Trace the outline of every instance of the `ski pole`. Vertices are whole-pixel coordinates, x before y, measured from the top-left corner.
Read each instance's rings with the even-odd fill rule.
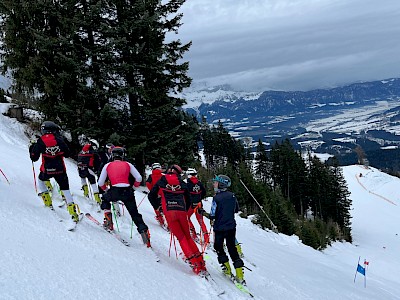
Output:
[[[37,195],[38,193],[36,179],[36,177],[34,165],[33,160],[32,162],[32,166],[34,181],[34,185],[36,193]]]
[[[168,252],[170,258],[170,254],[172,243],[172,232],[170,232],[170,240],[169,251]]]
[[[139,208],[139,207],[146,197],[147,195],[146,193],[140,202],[137,207]]]
[[[278,233],[278,229],[277,228],[267,214],[263,208],[256,199],[251,192],[244,183],[241,179],[239,179],[241,183],[245,188],[250,195],[259,207],[263,213],[264,213],[271,225],[272,229],[275,233]]]
[[[9,185],[10,185],[10,183],[7,178],[5,174],[4,173],[0,167],[0,172],[2,173]],[[33,162],[32,161],[32,163],[33,163]]]
[[[118,232],[120,232],[118,224],[116,212],[115,211],[114,202],[112,202],[111,205],[112,205],[112,209],[114,216],[114,218],[116,222]]]
[[[176,259],[178,259],[178,257],[176,245],[175,236],[173,235],[174,246],[176,255]]]
[[[133,235],[133,231],[134,223],[132,219],[131,233],[130,237],[132,240]]]
[[[122,216],[124,216],[124,210],[125,206],[124,202],[120,201],[116,202],[122,206]]]

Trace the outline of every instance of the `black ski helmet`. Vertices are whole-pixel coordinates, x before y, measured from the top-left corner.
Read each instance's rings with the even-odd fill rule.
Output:
[[[126,153],[126,149],[122,147],[114,147],[111,152],[111,156],[112,160],[117,160],[115,159],[123,160],[125,159]]]
[[[213,179],[212,181],[214,182],[218,182],[218,189],[226,189],[231,186],[231,180],[228,176],[224,175],[216,175]]]
[[[52,134],[59,133],[60,129],[60,127],[58,125],[51,121],[44,121],[41,126],[41,132],[43,135],[45,134],[54,133]]]

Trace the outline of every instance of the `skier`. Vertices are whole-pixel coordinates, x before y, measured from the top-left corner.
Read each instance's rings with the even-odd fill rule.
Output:
[[[160,180],[154,185],[148,196],[148,197],[154,208],[158,202],[158,194],[161,190],[161,201],[163,210],[171,232],[178,240],[186,259],[196,274],[207,274],[205,263],[203,257],[196,244],[191,237],[187,217],[188,204],[190,205],[189,199],[190,195],[185,182],[180,177],[182,170],[179,165],[173,164],[175,165],[170,166],[166,174],[162,176]]]
[[[89,188],[87,184],[86,177],[91,185],[95,201],[100,204],[101,200],[99,194],[99,190],[96,181],[95,173],[99,167],[100,163],[100,158],[97,152],[99,145],[97,141],[91,138],[88,143],[84,145],[81,151],[79,152],[77,162],[78,170],[82,185],[82,189],[85,197],[89,197]]]
[[[158,163],[153,163],[152,166],[152,173],[151,173],[146,181],[146,185],[149,191],[151,191],[151,190],[155,184],[164,174],[163,174],[161,165]],[[161,196],[159,192],[158,196],[158,200],[154,207],[153,206],[156,215],[155,217],[159,224],[164,228],[168,229],[168,227],[165,223],[164,216],[162,211],[161,200]]]
[[[187,181],[187,187],[189,191],[190,195],[190,201],[191,205],[188,211],[188,218],[190,230],[193,239],[198,240],[195,228],[193,224],[190,219],[193,213],[194,213],[197,220],[199,224],[204,237],[204,245],[206,246],[209,242],[209,234],[202,215],[198,213],[198,209],[203,207],[202,203],[202,199],[206,196],[206,190],[203,184],[198,178],[196,169],[192,168],[188,168],[186,172],[187,176],[188,176]]]
[[[42,163],[40,169],[40,173],[38,177],[38,186],[39,194],[44,202],[45,206],[52,208],[52,200],[49,191],[45,185],[45,181],[49,181],[52,177],[57,182],[65,198],[69,214],[74,222],[79,222],[79,217],[77,211],[79,211],[78,205],[73,202],[73,199],[69,189],[69,182],[64,161],[64,157],[66,158],[70,156],[70,150],[60,135],[59,131],[60,127],[52,121],[46,121],[41,124],[41,132],[42,136],[34,143],[30,145],[29,150],[31,160],[35,162],[42,156]]]
[[[113,225],[110,202],[114,202],[120,200],[123,202],[136,226],[138,231],[147,247],[151,247],[149,230],[147,226],[144,222],[142,216],[138,211],[136,204],[134,192],[129,182],[129,176],[131,175],[135,178],[134,186],[139,188],[142,177],[133,165],[125,160],[126,152],[125,148],[119,147],[113,147],[111,154],[111,161],[105,165],[100,175],[98,183],[103,190],[107,189],[105,182],[108,176],[111,185],[102,198],[101,207],[104,211],[104,227],[109,230],[113,230]]]
[[[202,209],[198,210],[203,215],[210,218],[214,231],[214,249],[216,250],[218,257],[218,261],[221,265],[224,274],[230,277],[233,276],[228,258],[224,250],[224,240],[226,240],[226,245],[231,259],[232,259],[236,274],[236,279],[240,284],[245,284],[243,270],[244,264],[238,253],[235,243],[236,237],[236,228],[235,215],[239,210],[239,206],[236,198],[234,194],[227,189],[231,186],[231,179],[225,175],[218,175],[213,178],[213,186],[216,194],[213,198],[211,210],[209,214]]]
[[[105,165],[106,164],[111,161],[111,152],[112,150],[115,146],[111,143],[107,143],[103,148],[102,146],[102,150],[98,152],[100,159],[100,165],[97,172],[99,176],[102,170]]]

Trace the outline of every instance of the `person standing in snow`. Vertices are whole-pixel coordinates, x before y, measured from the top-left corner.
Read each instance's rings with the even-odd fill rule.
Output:
[[[171,232],[178,240],[186,259],[196,274],[201,274],[207,272],[203,257],[196,244],[191,237],[187,217],[187,213],[190,203],[190,195],[185,182],[180,177],[182,170],[179,165],[173,164],[175,165],[170,166],[166,174],[161,177],[153,187],[149,193],[148,197],[154,208],[158,204],[158,193],[160,192],[162,208]]]
[[[98,186],[96,181],[96,177],[95,173],[99,167],[100,163],[100,158],[97,152],[99,145],[97,141],[91,138],[88,143],[84,145],[81,151],[79,152],[77,160],[78,164],[77,163],[80,179],[81,177],[82,188],[85,197],[89,197],[89,188],[87,184],[86,179],[87,178],[92,187],[93,195],[97,203],[101,203]]]
[[[70,156],[70,150],[60,135],[60,127],[52,121],[46,121],[41,124],[41,137],[29,147],[30,157],[33,162],[37,161],[42,155],[42,163],[40,169],[40,173],[38,177],[38,186],[39,194],[44,202],[45,206],[52,208],[52,201],[49,190],[46,186],[45,181],[49,181],[53,177],[58,184],[67,204],[68,211],[73,221],[78,223],[79,219],[78,213],[79,209],[73,201],[73,199],[69,189],[69,182],[64,161],[64,159]]]
[[[142,216],[138,211],[135,198],[134,192],[129,181],[129,176],[131,175],[135,178],[134,187],[139,187],[142,177],[134,166],[130,163],[124,160],[126,156],[126,152],[125,148],[119,147],[113,147],[111,154],[111,161],[105,165],[100,175],[98,183],[103,190],[107,189],[105,182],[108,177],[111,186],[105,193],[102,198],[101,207],[104,211],[104,227],[109,230],[113,230],[113,223],[110,202],[114,202],[121,200],[124,204],[137,228],[138,231],[147,247],[151,247],[148,227],[144,222]]]
[[[197,236],[195,228],[193,224],[190,219],[193,213],[194,213],[197,220],[200,226],[202,233],[204,237],[204,245],[207,245],[209,242],[209,234],[202,215],[198,213],[198,209],[203,207],[202,203],[202,199],[206,196],[206,190],[203,184],[198,178],[196,169],[192,168],[188,168],[186,172],[187,176],[188,176],[187,181],[187,187],[189,191],[190,195],[190,206],[188,210],[188,218],[190,230],[193,239],[196,240]]]
[[[97,171],[97,173],[99,176],[102,170],[105,165],[106,164],[111,161],[111,154],[112,150],[115,146],[111,143],[107,143],[103,148],[102,146],[102,151],[99,151],[100,163],[100,165]]]
[[[152,172],[148,177],[146,181],[146,185],[149,191],[151,191],[151,190],[158,180],[164,175],[162,169],[161,165],[158,163],[153,163],[151,169],[152,167]],[[159,192],[158,198],[158,202],[154,201],[154,207],[152,203],[151,203],[155,212],[156,216],[155,217],[158,222],[162,227],[167,228],[168,228],[164,219],[164,217],[161,204],[161,196]]]
[[[214,249],[216,250],[218,257],[218,261],[221,265],[223,272],[228,276],[233,276],[228,258],[224,250],[224,241],[226,241],[226,245],[236,271],[236,280],[240,283],[245,284],[243,270],[244,264],[238,253],[235,243],[236,239],[236,226],[235,215],[239,210],[238,202],[234,194],[227,189],[231,186],[231,179],[225,175],[218,175],[213,178],[213,186],[216,194],[213,198],[211,210],[209,214],[202,209],[198,212],[211,219],[210,220],[214,230]]]

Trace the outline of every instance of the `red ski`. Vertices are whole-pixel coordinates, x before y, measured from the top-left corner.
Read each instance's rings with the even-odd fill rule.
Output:
[[[122,243],[124,245],[129,247],[130,245],[130,243],[122,238],[120,235],[113,231],[108,230],[105,228],[103,226],[100,222],[89,213],[85,213],[85,216],[94,223],[104,230],[109,233]]]

